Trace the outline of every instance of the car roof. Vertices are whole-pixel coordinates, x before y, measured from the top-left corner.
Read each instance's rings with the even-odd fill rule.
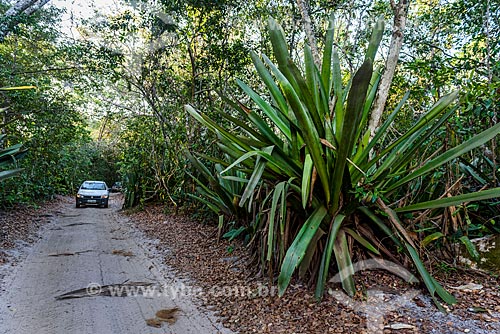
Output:
[[[105,186],[106,188],[107,186],[107,184],[103,181],[85,181],[81,184],[80,188],[81,187],[85,185],[101,184]]]

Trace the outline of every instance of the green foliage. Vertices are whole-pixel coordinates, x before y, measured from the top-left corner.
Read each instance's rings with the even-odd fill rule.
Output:
[[[458,239],[466,246],[467,251],[473,260],[478,261],[480,260],[480,255],[473,243],[470,240],[467,236],[463,236]]]
[[[3,149],[4,143],[7,139],[7,135],[5,133],[0,133],[0,181],[13,177],[17,175],[23,171],[23,168],[6,169],[11,167],[11,165],[15,165],[17,168],[17,160],[23,157],[26,153],[28,149],[24,149],[22,144],[17,144],[12,146],[8,146]],[[0,92],[8,92],[12,91],[30,89],[36,88],[32,86],[19,86],[17,87],[1,87]],[[0,124],[0,130],[3,132],[7,125],[7,123],[3,123],[5,124]],[[9,107],[1,108],[0,112],[6,113]],[[6,121],[6,118],[3,120]]]
[[[16,178],[3,180],[0,184],[0,206],[8,206],[22,202],[31,203],[50,198],[56,194],[72,194],[84,179],[102,179],[111,184],[117,177],[114,164],[117,159],[115,150],[100,143],[92,143],[88,132],[86,118],[80,109],[81,103],[80,97],[76,92],[69,89],[72,85],[68,80],[73,77],[65,70],[75,68],[66,65],[65,58],[68,54],[68,47],[57,44],[58,35],[54,28],[57,11],[49,9],[41,16],[30,17],[30,24],[19,24],[17,33],[10,35],[0,43],[0,87],[3,102],[0,109],[2,135],[0,141],[0,170],[2,178],[8,174],[4,171],[6,163],[14,163]],[[56,67],[56,69],[44,70],[48,67]]]
[[[463,242],[473,255],[470,238],[500,231],[496,217],[500,216],[498,173],[498,94],[499,90],[498,3],[461,0],[430,5],[424,2],[412,3],[408,24],[403,55],[391,90],[384,121],[372,139],[365,129],[383,71],[377,56],[379,43],[386,44],[389,35],[380,19],[370,31],[367,16],[393,18],[388,2],[328,1],[310,2],[312,21],[323,53],[320,65],[313,62],[313,51],[301,41],[300,13],[293,2],[254,1],[250,3],[218,0],[210,1],[159,1],[154,8],[147,1],[134,1],[131,6],[107,15],[97,15],[78,26],[86,40],[65,40],[57,30],[58,11],[50,7],[22,20],[0,45],[0,86],[37,86],[37,90],[2,89],[0,155],[0,205],[31,201],[73,191],[83,179],[103,179],[109,184],[122,178],[127,208],[155,199],[179,209],[196,209],[196,217],[219,216],[219,236],[243,238],[255,252],[260,272],[277,273],[280,293],[284,293],[294,273],[316,282],[316,296],[321,297],[330,272],[340,270],[343,288],[352,296],[355,285],[350,267],[359,248],[376,256],[411,259],[433,298],[453,303],[453,299],[428,273],[423,263],[421,247],[445,247],[449,241]],[[268,34],[260,25],[271,13],[277,20],[270,20]],[[289,29],[286,36],[277,21]],[[169,13],[169,21],[157,14]]]
[[[85,135],[84,124],[77,112],[68,110],[68,105],[60,101],[47,102],[42,95],[36,94],[28,97],[24,94],[19,95],[9,95],[11,106],[6,115],[7,119],[12,120],[6,128],[11,138],[21,141],[29,152],[23,159],[17,162],[18,167],[23,168],[23,172],[17,179],[4,182],[1,186],[0,200],[4,205],[20,202],[29,202],[49,198],[54,194],[72,193],[82,180],[76,179],[80,170],[85,171],[87,175],[91,172],[90,168],[85,168],[85,157],[80,155],[81,151],[75,148],[74,143],[78,141],[83,142],[90,140]],[[34,107],[42,109],[34,113],[25,113],[21,110],[29,110]],[[37,107],[35,101],[39,101]]]
[[[218,175],[210,177],[212,190],[206,188],[200,193],[202,202],[218,207],[227,198],[240,198],[238,206],[247,208],[252,229],[251,240],[259,239],[257,235],[266,235],[256,248],[261,254],[262,268],[281,267],[278,282],[280,294],[284,293],[296,268],[306,259],[310,260],[318,251],[321,262],[320,266],[305,264],[317,278],[317,297],[322,296],[332,252],[342,279],[342,286],[350,296],[355,294],[351,262],[353,251],[348,240],[356,241],[368,251],[378,250],[374,245],[384,245],[389,248],[401,247],[412,260],[435,302],[439,305],[437,296],[449,304],[456,300],[428,273],[404,224],[395,211],[408,211],[446,207],[464,202],[498,197],[500,188],[442,199],[428,198],[428,202],[417,197],[406,203],[401,201],[406,195],[408,187],[413,187],[460,156],[496,137],[499,132],[500,124],[472,137],[464,143],[434,155],[424,149],[424,143],[434,138],[456,109],[451,107],[458,94],[453,92],[444,96],[438,101],[399,137],[388,139],[388,130],[408,97],[407,94],[371,140],[365,128],[378,75],[372,72],[372,58],[381,38],[383,27],[381,20],[376,24],[364,62],[345,88],[340,78],[335,52],[328,50],[333,47],[333,38],[327,38],[332,44],[326,45],[322,67],[317,69],[306,45],[303,71],[290,58],[282,28],[275,22],[270,20],[269,30],[277,66],[263,54],[263,63],[257,56],[251,55],[257,72],[268,89],[267,97],[260,96],[241,81],[239,85],[260,110],[255,111],[241,104],[229,103],[246,121],[243,132],[234,131],[221,125],[189,105],[185,108],[190,115],[217,135],[220,146],[227,155],[228,167]],[[221,193],[220,177],[229,170],[241,173],[238,182],[246,184],[242,192],[229,193],[226,187]],[[290,216],[277,232],[276,214],[283,183],[288,180],[289,185],[280,209]],[[209,170],[198,161],[194,164],[203,175]],[[330,109],[330,96],[336,96],[335,105]],[[399,203],[399,207],[392,208],[386,203]],[[374,231],[370,220],[378,226]],[[229,206],[231,215],[237,211]]]
[[[10,169],[6,169],[7,167],[11,168],[10,165],[14,164],[14,166],[17,162],[17,160],[27,151],[22,149],[22,144],[16,144],[18,145],[11,146],[0,150],[0,181],[13,177],[24,170],[21,168]],[[6,135],[2,134],[4,135],[0,135],[0,144],[5,139]]]

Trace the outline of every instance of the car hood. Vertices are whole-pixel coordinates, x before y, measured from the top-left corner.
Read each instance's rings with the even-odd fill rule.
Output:
[[[78,194],[85,196],[97,196],[108,195],[108,190],[80,190],[79,189]]]

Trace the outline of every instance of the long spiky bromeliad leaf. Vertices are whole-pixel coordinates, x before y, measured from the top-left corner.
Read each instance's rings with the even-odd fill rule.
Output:
[[[353,160],[355,164],[360,165],[366,170],[368,167],[363,164],[369,155],[370,151],[375,147],[375,145],[379,143],[386,134],[389,127],[393,122],[404,104],[407,100],[411,92],[407,91],[397,106],[384,123],[380,127],[375,134],[375,135],[369,143],[367,147],[362,150],[358,150]]]
[[[290,126],[279,116],[275,109],[271,106],[263,99],[249,87],[243,82],[237,78],[237,83],[243,90],[260,108],[280,130],[287,139],[291,140]]]
[[[255,156],[259,156],[267,160],[271,164],[276,166],[282,172],[290,177],[296,177],[300,176],[300,168],[291,161],[289,160],[282,159],[281,160],[279,156],[275,156],[269,153],[275,149],[267,151],[265,147],[263,150],[258,150],[250,151],[246,153],[239,156],[234,162],[220,173],[225,173],[239,164],[244,162],[248,159]]]
[[[222,188],[218,187],[218,191],[212,191],[200,181],[196,178],[190,174],[187,174],[199,185],[196,189],[198,193],[206,198],[205,200],[218,208],[218,211],[213,211],[219,214],[220,210],[229,215],[237,215],[237,210],[232,202],[225,200],[225,196],[221,195],[221,189]],[[201,201],[205,203],[205,201]]]
[[[318,121],[322,123],[326,110],[325,110],[323,101],[321,100],[322,96],[320,96],[321,89],[322,85],[318,70],[314,62],[313,56],[310,48],[307,44],[304,49],[305,75],[305,80],[306,84],[312,95],[313,100],[314,104],[314,109],[318,110],[317,114],[319,117]]]
[[[407,173],[407,166],[409,165],[419,148],[421,148],[424,144],[430,138],[435,135],[437,131],[456,111],[456,107],[452,108],[443,115],[428,129],[424,127],[419,130],[411,137],[394,149],[384,161],[372,178],[376,178],[390,169],[392,175],[401,171],[401,173]]]
[[[252,148],[243,141],[241,140],[235,135],[231,133],[205,115],[202,114],[197,111],[190,105],[185,105],[185,110],[199,122],[204,125],[212,131],[225,138],[229,141],[236,144],[240,146],[246,150],[250,151]]]
[[[444,311],[444,309],[435,296],[436,292],[447,304],[452,304],[456,303],[455,297],[445,290],[429,273],[422,262],[415,248],[405,241],[401,242],[402,237],[396,238],[397,233],[392,232],[388,226],[378,217],[366,207],[362,207],[358,209],[365,214],[383,230],[386,235],[387,235],[400,247],[404,245],[424,282],[436,306],[442,311]]]
[[[27,153],[29,149],[23,149],[23,144],[17,144],[0,150],[0,169],[16,167],[15,168],[7,170],[0,171],[0,181],[16,176],[21,173],[25,169],[21,168],[17,168],[17,160],[23,158]],[[0,134],[0,144],[6,136],[5,134]]]
[[[323,206],[319,206],[309,217],[306,222],[305,222],[286,253],[285,257],[281,266],[281,270],[278,279],[278,292],[281,297],[283,295],[290,282],[290,280],[296,268],[300,264],[309,245],[324,218],[327,214],[327,209]]]
[[[228,189],[221,184],[217,187],[213,187],[217,190],[215,191],[211,190],[202,182],[191,174],[187,173],[198,185],[197,192],[204,196],[212,201],[211,203],[217,206],[219,210],[229,215],[238,215],[238,209],[235,205],[230,199],[235,194],[239,194],[241,192],[233,193]],[[224,191],[224,194],[220,193]],[[225,199],[229,197],[229,200]],[[220,212],[215,212],[218,214]]]
[[[409,137],[413,135],[417,131],[423,127],[424,127],[434,120],[447,108],[455,101],[458,95],[458,91],[456,91],[444,96],[431,107],[429,111],[420,118],[404,135],[400,137],[395,141],[390,144],[381,152],[380,152],[379,156],[384,156],[394,148]]]
[[[375,135],[366,148],[357,152],[353,160],[356,164],[360,166],[362,170],[367,171],[383,158],[386,166],[395,167],[389,162],[394,160],[399,156],[399,162],[405,162],[401,157],[402,148],[406,148],[411,147],[408,143],[409,138],[414,137],[413,140],[417,140],[418,135],[416,134],[425,132],[425,127],[432,124],[456,98],[457,94],[456,92],[447,95],[442,98],[414,125],[402,136],[390,144],[384,149],[373,159],[367,161],[368,154],[375,146],[381,142],[389,127],[395,119],[399,111],[408,98],[410,92],[408,91],[393,112],[377,131]],[[351,167],[353,174],[353,183],[358,182],[362,175]],[[434,130],[452,114],[449,111],[446,115],[440,118],[439,122],[434,125]],[[375,173],[379,176],[383,174],[387,174],[388,170],[380,165]],[[428,136],[434,131],[429,129]],[[413,151],[419,147],[412,147]]]
[[[325,162],[323,158],[323,151],[319,135],[310,116],[296,92],[295,90],[285,76],[272,64],[268,64],[272,69],[284,92],[298,122],[300,129],[300,133],[310,153],[319,176],[324,192],[327,204],[330,200],[329,177]]]
[[[315,292],[315,298],[320,299],[323,295],[325,286],[330,266],[331,257],[334,247],[334,243],[337,238],[337,234],[345,217],[344,215],[340,214],[334,218],[333,224],[331,224],[330,230],[326,244],[326,248],[323,252],[320,267],[318,274],[318,279]]]
[[[391,230],[387,224],[371,210],[367,207],[363,206],[364,207],[360,207],[357,209],[361,212],[374,222],[380,230],[386,234],[398,247],[402,247],[402,245],[401,241],[397,238],[397,234]]]
[[[0,181],[4,180],[5,179],[13,177],[17,175],[23,171],[25,169],[20,168],[18,169],[17,169],[2,171],[0,173]]]
[[[286,191],[286,187],[287,181],[283,181],[276,185],[273,191],[273,195],[271,209],[269,217],[269,222],[267,244],[267,248],[268,250],[266,258],[267,261],[270,261],[271,259],[274,248],[274,241],[276,238],[274,234],[275,230],[274,225],[275,227],[275,220],[276,216],[280,217],[280,212],[281,212],[280,208],[278,204],[280,201],[283,192]]]
[[[372,104],[377,92],[379,82],[381,78],[382,71],[380,67],[377,71],[374,71],[369,86],[371,87],[367,94],[365,94],[366,98],[364,101],[364,106],[363,111],[356,134],[356,139],[357,141],[368,120]],[[365,60],[370,59],[374,64],[375,57],[379,47],[383,34],[385,28],[385,24],[383,19],[381,16],[377,21],[374,26],[369,44],[365,56]]]
[[[340,142],[342,135],[342,130],[344,119],[344,94],[342,82],[342,74],[340,66],[340,62],[338,54],[334,48],[332,56],[332,81],[333,91],[335,99],[334,118],[334,122],[335,136],[338,142]]]
[[[362,142],[360,137],[362,132],[366,127],[370,114],[371,108],[377,92],[379,83],[381,79],[382,75],[382,71],[379,67],[373,72],[369,87],[369,89],[366,98],[361,119],[360,124],[357,130],[356,137],[360,145],[357,150],[361,149],[369,143]],[[369,136],[366,137],[369,138]]]
[[[350,254],[349,246],[348,245],[345,231],[342,228],[338,233],[337,237],[335,240],[333,247],[338,269],[341,282],[343,288],[350,297],[354,296],[356,290],[353,276],[354,272]]]
[[[355,239],[357,242],[367,249],[373,253],[377,255],[380,255],[380,253],[369,241],[364,238],[359,234],[353,230],[349,228],[345,228],[345,232]]]
[[[417,270],[422,278],[436,305],[441,311],[446,312],[442,306],[437,299],[435,295],[437,293],[440,298],[444,301],[449,304],[456,304],[456,298],[444,289],[429,273],[422,262],[416,250],[412,246],[407,243],[404,243],[407,249],[409,254],[416,266]]]
[[[14,153],[18,153],[21,149],[23,145],[24,144],[15,144],[17,145],[10,146],[4,149],[1,149],[0,152],[0,157],[6,156],[10,156],[16,154]]]
[[[334,214],[339,209],[342,184],[344,177],[345,167],[347,163],[347,159],[351,157],[353,148],[357,140],[356,134],[361,122],[367,93],[370,82],[372,78],[373,68],[373,58],[380,43],[384,28],[383,21],[379,20],[374,28],[365,60],[352,79],[352,85],[348,97],[342,128],[342,136],[340,140],[338,154],[330,183],[332,198],[332,204],[330,210],[330,214]]]
[[[245,111],[247,117],[272,144],[282,149],[284,148],[284,143],[274,132],[264,120],[258,114],[239,103],[241,108]]]
[[[282,114],[285,118],[288,114],[288,106],[285,98],[276,84],[271,75],[267,69],[264,64],[260,59],[255,52],[251,51],[250,54],[255,68],[268,89],[273,100],[276,104],[279,110]]]
[[[310,154],[306,154],[302,178],[302,193],[301,191],[302,199],[302,205],[304,209],[306,208],[309,198],[311,191],[312,191],[311,186],[311,181],[313,169],[313,163]]]
[[[394,211],[399,212],[405,212],[428,209],[441,208],[459,205],[468,202],[485,200],[495,198],[500,198],[500,187],[481,191],[465,194],[439,199],[418,203],[395,209]]]
[[[386,176],[389,174],[394,175],[390,178],[394,179],[397,173],[402,173],[407,174],[407,170],[408,166],[412,161],[418,149],[420,149],[425,142],[429,140],[453,114],[456,110],[456,107],[450,109],[439,118],[432,123],[430,122],[427,127],[423,127],[415,131],[414,134],[402,142],[384,157],[384,160],[377,169],[372,176],[373,182],[387,183],[392,180]]]
[[[203,177],[210,185],[213,188],[221,202],[224,203],[224,206],[227,210],[234,207],[232,199],[232,194],[229,194],[226,190],[222,188],[220,184],[205,166],[195,157],[187,150],[184,150],[184,154],[190,161],[193,166],[200,172]],[[200,184],[204,184],[199,180],[193,176],[191,176],[196,183]],[[234,209],[233,208],[233,213],[236,213]]]
[[[288,64],[289,69],[298,87],[295,92],[304,106],[303,110],[312,121],[312,123],[320,137],[324,137],[324,131],[322,117],[325,116],[320,114],[321,107],[318,108],[314,101],[313,95],[319,89],[316,78],[317,72],[312,56],[304,58],[310,64],[306,64],[306,68],[310,68],[313,73],[311,73],[313,80],[310,87],[302,76],[301,72],[297,65],[290,60]]]
[[[465,142],[449,150],[428,162],[424,165],[388,187],[386,191],[389,192],[412,180],[429,172],[448,162],[473,149],[484,144],[497,136],[500,132],[500,122],[490,128],[474,136]]]
[[[323,52],[323,56],[321,70],[321,79],[323,86],[327,92],[331,91],[333,81],[331,80],[332,66],[332,60],[334,44],[334,31],[335,33],[334,24],[334,13],[332,13],[329,18],[329,22],[325,42],[325,47]]]
[[[221,208],[215,204],[204,198],[192,194],[188,194],[189,197],[205,205],[216,214],[220,214],[221,210]]]
[[[208,169],[193,155],[191,153],[189,150],[185,149],[184,151],[184,155],[189,159],[191,163],[202,175],[205,179],[207,181],[211,184],[214,185],[216,184],[216,180],[212,175]]]
[[[369,45],[365,55],[365,59],[371,59],[373,62],[374,60],[385,29],[385,23],[382,15],[377,20],[372,31],[372,33]]]
[[[349,93],[344,122],[337,158],[330,183],[332,198],[332,203],[330,211],[331,214],[335,213],[338,209],[340,205],[339,200],[340,200],[343,177],[347,160],[350,156],[355,142],[355,134],[360,122],[365,98],[372,72],[372,63],[369,58],[363,64],[353,78],[353,84]]]
[[[277,61],[279,70],[290,83],[294,90],[298,90],[298,86],[293,76],[290,71],[289,66],[290,56],[283,29],[280,24],[273,19],[274,18],[269,18],[268,23],[268,28],[269,34],[273,49],[273,53]]]
[[[262,175],[266,166],[267,161],[260,156],[258,156],[255,164],[255,168],[251,176],[239,203],[241,208],[248,200],[248,207],[250,209],[255,189],[262,179]],[[264,149],[264,153],[271,154],[273,147],[269,147]]]
[[[219,110],[218,113],[219,115],[235,125],[241,128],[242,130],[255,139],[261,141],[265,141],[266,139],[264,136],[257,131],[251,128],[248,124],[241,120],[237,118],[232,116],[225,112]],[[235,103],[231,103],[231,107],[234,109],[238,109],[240,107]],[[227,98],[223,98],[225,102],[228,101]]]

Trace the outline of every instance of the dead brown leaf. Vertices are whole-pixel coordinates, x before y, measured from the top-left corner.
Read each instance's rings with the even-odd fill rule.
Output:
[[[303,282],[293,281],[283,298],[267,289],[262,297],[257,294],[259,287],[269,287],[268,282],[263,276],[255,277],[256,272],[247,264],[255,264],[255,259],[248,255],[247,248],[236,240],[229,242],[225,239],[217,240],[217,225],[201,224],[186,216],[165,214],[165,207],[161,205],[146,207],[146,211],[133,212],[130,217],[148,237],[161,241],[155,248],[162,254],[164,263],[173,268],[179,276],[194,279],[197,285],[206,291],[215,288],[240,286],[249,288],[250,293],[242,295],[232,294],[226,296],[207,294],[200,296],[204,306],[213,310],[227,328],[242,333],[367,333],[367,320],[364,315],[338,304],[333,297],[326,294],[321,302],[317,302],[309,287]],[[473,277],[456,272],[451,278],[436,277],[445,285],[460,286],[472,281],[483,284],[486,297],[476,293],[464,294],[458,289],[459,301],[453,308],[453,313],[459,321],[466,320],[467,324],[453,322],[449,326],[443,319],[437,320],[432,316],[437,311],[429,298],[424,295],[414,302],[419,305],[413,310],[418,316],[406,309],[399,309],[385,316],[385,325],[400,323],[415,327],[415,329],[385,329],[385,331],[395,333],[427,333],[438,326],[444,329],[442,333],[456,333],[468,328],[472,334],[479,328],[493,332],[488,326],[496,326],[495,320],[483,318],[481,322],[476,321],[482,314],[468,312],[467,309],[476,303],[493,311],[500,303],[499,285],[500,279],[483,276]],[[369,271],[357,274],[356,281],[366,289],[377,289],[390,286],[393,291],[406,291],[410,286],[406,282],[384,272],[376,271]],[[237,260],[227,261],[228,256]],[[228,247],[232,248],[232,253],[228,254]]]
[[[156,318],[152,318],[150,319],[146,319],[146,324],[151,327],[160,328],[162,326],[162,322],[158,319]]]
[[[171,324],[175,322],[176,320],[176,313],[181,310],[180,309],[176,307],[172,308],[166,309],[162,309],[156,312],[156,318],[160,320],[161,321],[169,322]]]
[[[127,257],[131,257],[135,255],[132,252],[123,250],[113,250],[112,253],[114,255],[119,255]]]
[[[53,257],[67,256],[71,256],[78,255],[83,253],[92,252],[92,250],[86,250],[84,251],[70,252],[54,253],[48,254],[48,256]]]

